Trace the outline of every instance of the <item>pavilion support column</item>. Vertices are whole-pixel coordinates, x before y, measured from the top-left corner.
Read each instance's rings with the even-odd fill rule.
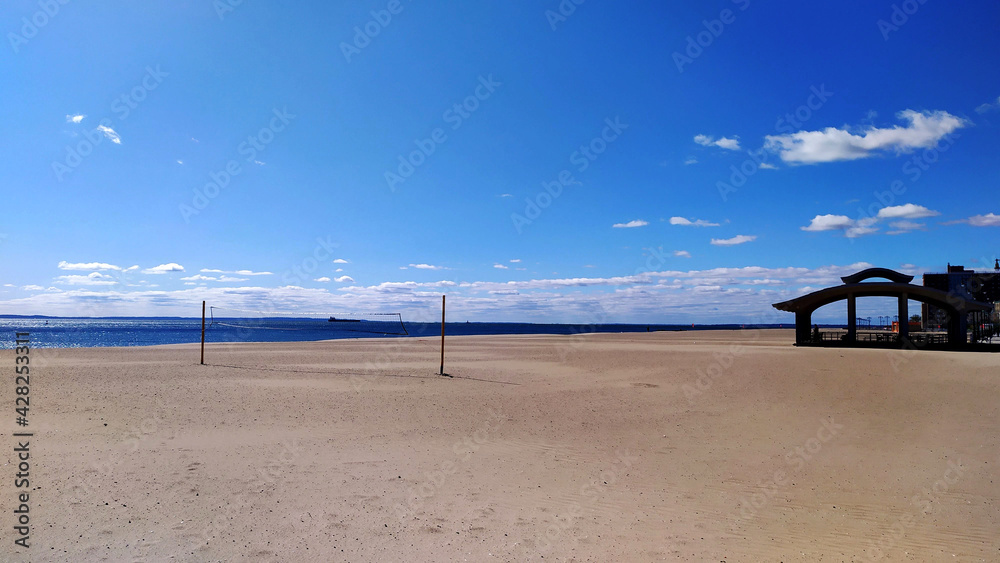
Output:
[[[904,346],[909,339],[909,326],[908,303],[908,293],[902,293],[898,299],[899,337],[899,343]]]
[[[957,344],[968,344],[968,339],[967,333],[968,327],[968,313],[964,311],[960,311],[956,313]]]
[[[959,313],[954,310],[949,310],[947,316],[947,323],[948,341],[949,345],[954,345],[959,343],[960,334],[959,327]]]
[[[847,342],[856,342],[857,334],[857,328],[856,299],[855,295],[852,293],[848,295],[848,315]]]
[[[810,340],[810,332],[811,312],[805,311],[796,311],[795,315],[796,329],[796,344],[798,345],[807,344]]]

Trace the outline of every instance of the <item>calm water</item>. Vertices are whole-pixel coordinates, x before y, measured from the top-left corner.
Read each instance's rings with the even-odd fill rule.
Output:
[[[63,319],[30,319],[0,318],[0,348],[10,349],[14,346],[15,332],[29,332],[32,347],[105,347],[138,346],[200,342],[200,319],[153,318]],[[267,342],[308,341],[349,338],[385,337],[387,332],[394,337],[403,337],[398,323],[331,323],[323,319],[270,319],[255,326],[235,326],[211,325],[206,330],[206,342]],[[644,332],[648,330],[702,330],[740,328],[740,325],[700,325],[695,327],[676,325],[597,324],[591,325],[513,323],[446,323],[446,335],[543,334],[572,334],[592,332]],[[428,337],[440,335],[440,323],[403,323],[408,336]]]

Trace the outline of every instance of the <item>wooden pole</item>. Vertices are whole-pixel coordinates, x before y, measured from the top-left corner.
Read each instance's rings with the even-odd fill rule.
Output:
[[[440,370],[439,374],[444,376],[443,366],[444,368],[444,356],[445,334],[445,307],[446,303],[445,299],[445,295],[442,295],[442,314],[441,337],[441,359]]]
[[[207,302],[203,301],[202,313],[201,336],[201,365],[204,365],[204,356],[205,334],[205,321],[206,303]]]

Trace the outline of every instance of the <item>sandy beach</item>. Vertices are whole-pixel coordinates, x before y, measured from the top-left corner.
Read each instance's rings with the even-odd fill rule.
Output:
[[[1000,354],[793,348],[789,329],[554,336],[453,337],[448,339],[446,377],[439,376],[437,339],[349,340],[301,343],[210,344],[201,367],[196,345],[101,349],[32,350],[30,438],[30,550],[14,546],[16,452],[13,375],[0,392],[7,414],[0,497],[4,561],[526,561],[995,561],[1000,559]],[[14,351],[2,350],[0,362],[13,367]]]

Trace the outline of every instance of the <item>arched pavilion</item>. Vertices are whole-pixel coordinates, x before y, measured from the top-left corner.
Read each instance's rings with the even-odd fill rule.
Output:
[[[869,296],[894,297],[898,300],[899,333],[893,343],[904,347],[909,345],[908,300],[912,299],[931,304],[947,312],[948,322],[948,347],[959,348],[967,343],[968,313],[992,310],[993,305],[970,300],[958,295],[940,290],[912,284],[913,277],[885,268],[872,268],[841,278],[845,284],[824,289],[788,301],[772,304],[777,310],[795,313],[796,345],[821,345],[823,341],[814,339],[811,333],[811,316],[817,308],[842,300],[847,300],[848,318],[847,334],[837,344],[858,345],[857,331],[856,298]],[[866,282],[870,278],[882,278],[890,281]]]

